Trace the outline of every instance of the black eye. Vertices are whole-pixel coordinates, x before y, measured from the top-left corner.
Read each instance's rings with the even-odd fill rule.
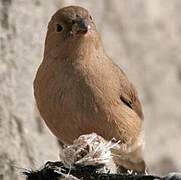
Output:
[[[63,26],[59,24],[56,25],[56,30],[57,32],[61,32],[63,30]]]

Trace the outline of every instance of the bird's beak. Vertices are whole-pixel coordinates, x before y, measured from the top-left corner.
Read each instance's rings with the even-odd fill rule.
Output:
[[[89,22],[88,21],[88,20],[82,18],[78,18],[78,20],[77,18],[74,24],[73,23],[72,30],[73,34],[86,34],[89,30],[90,28],[91,30],[91,26]]]
[[[89,24],[86,20],[81,18],[77,23],[80,31],[85,32],[85,33],[90,29],[90,25]]]

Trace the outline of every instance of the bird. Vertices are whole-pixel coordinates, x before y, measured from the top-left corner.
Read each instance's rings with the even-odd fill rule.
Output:
[[[115,161],[118,166],[124,169],[130,169],[139,173],[145,173],[146,165],[143,156],[144,139],[143,116],[142,108],[137,91],[124,72],[119,66],[115,64],[105,51],[102,41],[92,17],[86,8],[78,6],[67,6],[56,11],[49,22],[45,43],[43,60],[38,68],[34,82],[34,94],[37,106],[42,117],[48,127],[57,138],[65,144],[70,144],[81,135],[94,132],[101,136],[109,142],[113,137],[121,143],[120,149],[112,151],[118,155],[115,157]]]

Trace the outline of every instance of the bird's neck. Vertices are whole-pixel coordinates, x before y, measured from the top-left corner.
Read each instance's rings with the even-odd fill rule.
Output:
[[[57,46],[54,42],[54,47],[52,47],[52,42],[50,47],[47,43],[45,47],[44,57],[49,57],[49,62],[51,58],[52,59],[58,59],[63,62],[64,60],[69,59],[75,62],[78,61],[88,61],[91,59],[96,59],[97,56],[101,56],[101,54],[104,54],[104,50],[102,44],[102,42],[99,36],[95,37],[88,37],[84,38],[84,37],[73,40],[68,42],[68,41],[62,44],[58,43],[58,45]]]
[[[80,39],[79,41],[72,46],[70,47],[69,52],[72,52],[66,55],[69,56],[75,60],[75,61],[78,60],[78,61],[81,60],[85,61],[91,59],[95,59],[95,57],[103,53],[103,48],[101,40],[95,39]]]

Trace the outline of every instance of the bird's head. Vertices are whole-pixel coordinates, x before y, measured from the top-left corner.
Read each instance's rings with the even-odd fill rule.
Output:
[[[79,47],[82,45],[85,47],[87,43],[88,45],[86,46],[91,46],[91,43],[97,49],[100,43],[100,38],[95,25],[90,14],[89,13],[86,9],[78,6],[69,6],[63,8],[59,10],[54,14],[49,22],[45,48],[48,48],[48,50],[53,49],[57,49],[61,50],[62,49],[66,50],[74,48]]]

